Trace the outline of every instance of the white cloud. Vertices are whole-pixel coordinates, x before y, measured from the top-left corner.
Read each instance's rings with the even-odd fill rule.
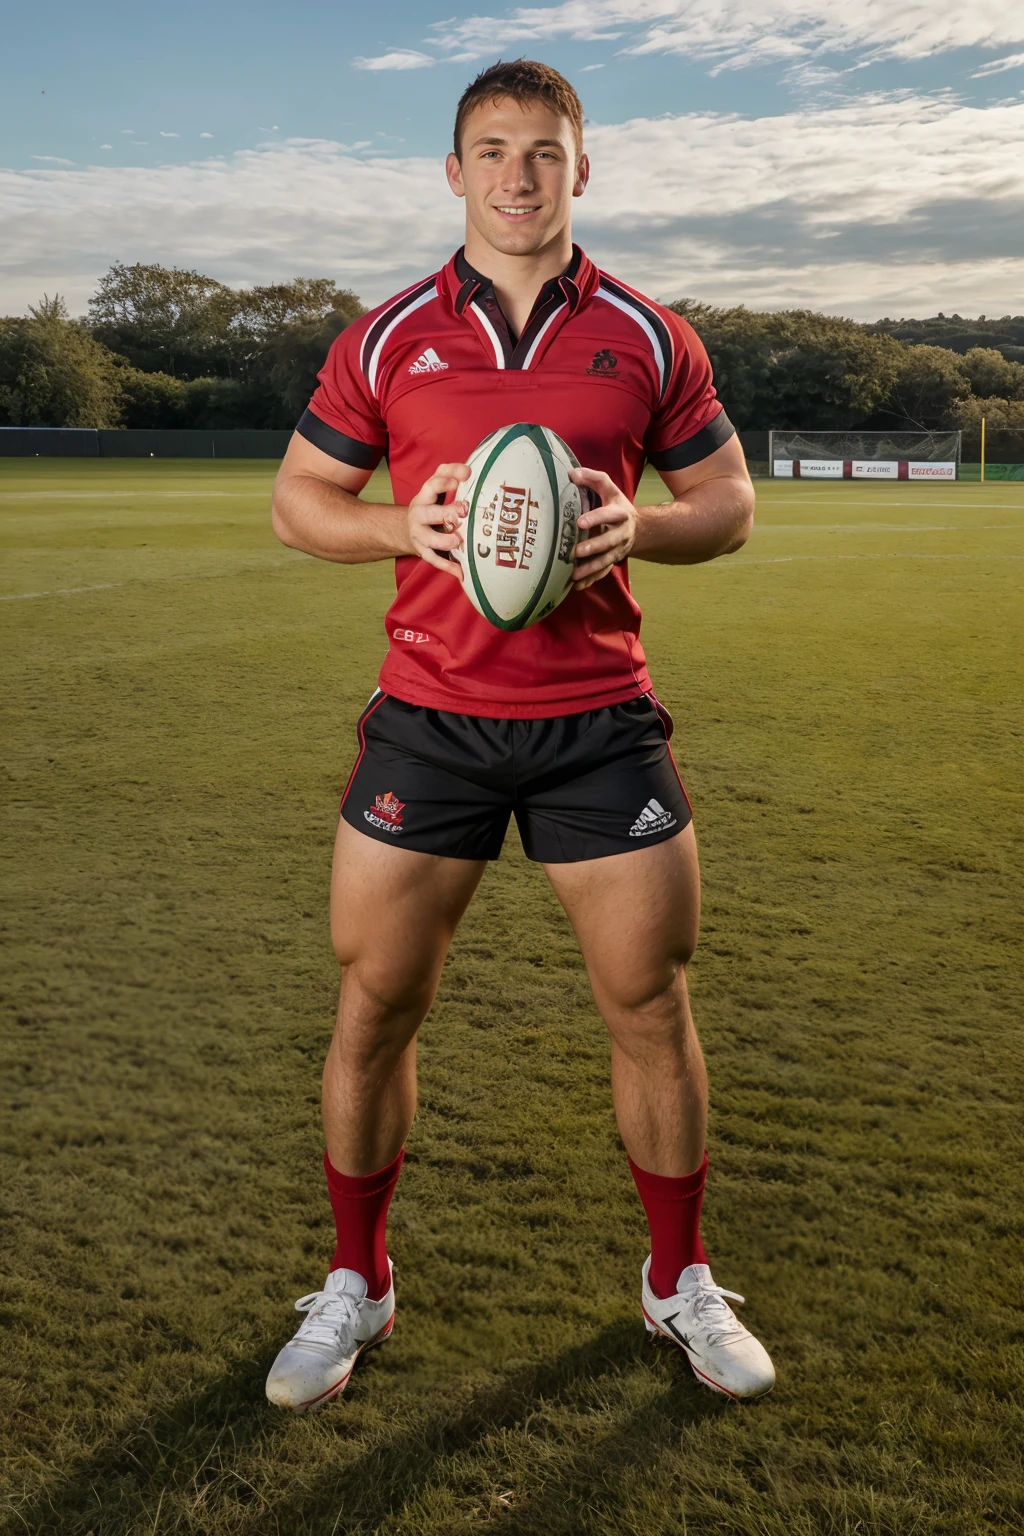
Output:
[[[28,158],[41,162],[68,167],[73,166],[76,162],[65,158],[47,155],[32,154]]]
[[[696,60],[727,61],[735,68],[796,57],[810,58],[825,52],[856,52],[870,58],[921,58],[963,47],[995,47],[1024,40],[1024,10],[1003,0],[976,0],[970,5],[954,5],[951,0],[907,0],[900,6],[881,0],[725,0],[725,4],[709,5],[706,0],[565,0],[561,5],[517,8],[500,16],[479,16],[436,23],[430,29],[440,47],[485,49],[494,54],[507,44],[570,38],[589,41],[609,37],[609,27],[622,29],[624,54],[677,53]]]
[[[602,63],[596,63],[584,66],[577,72],[580,73],[589,72],[602,69],[606,66]]]
[[[205,139],[206,140],[212,139],[214,137],[211,133],[207,132],[202,132],[198,135],[201,140]]]
[[[102,144],[99,146],[101,150],[112,150],[113,146],[110,144]]]
[[[1016,68],[1024,66],[1024,53],[1019,53],[989,62],[972,74],[971,78],[978,79]]]
[[[410,70],[434,66],[437,62],[436,57],[411,49],[397,49],[380,56],[368,58],[360,56],[352,60],[353,67],[363,70],[379,71],[384,70]]]
[[[129,129],[120,130],[123,135],[130,135],[134,134],[135,130]]]
[[[590,128],[587,141],[595,172],[586,196],[573,206],[578,237],[596,259],[649,294],[772,307],[807,305],[868,318],[895,312],[1007,313],[1019,309],[1024,280],[1024,103],[968,107],[951,98],[903,94],[866,96],[822,109],[761,118],[705,112]],[[322,272],[376,303],[443,262],[462,237],[462,205],[447,191],[441,161],[399,154],[371,163],[331,141],[292,139],[220,158],[178,165],[0,170],[0,313],[17,311],[56,288],[81,313],[98,277],[113,260],[174,262],[238,284]]]
[[[162,130],[160,132],[160,138],[176,139],[181,136],[175,132],[166,132]]]
[[[352,148],[356,150],[370,148],[372,144],[372,141],[358,141],[353,144]]]

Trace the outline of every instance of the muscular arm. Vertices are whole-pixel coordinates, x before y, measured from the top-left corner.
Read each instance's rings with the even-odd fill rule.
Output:
[[[700,463],[679,471],[663,471],[660,475],[674,499],[668,504],[638,508],[638,523],[632,558],[675,564],[701,563],[740,549],[752,532],[755,496],[738,435],[733,437]]]
[[[674,500],[667,504],[636,508],[605,473],[584,468],[571,471],[573,480],[596,491],[603,504],[580,517],[578,526],[586,535],[577,546],[574,580],[583,588],[604,577],[614,564],[629,556],[661,563],[681,564],[700,563],[742,548],[753,526],[754,496],[739,438],[735,436],[698,464],[676,471],[660,472]]]
[[[462,541],[458,523],[463,512],[461,505],[441,508],[436,503],[448,492],[455,492],[470,470],[462,464],[441,465],[407,506],[361,501],[359,493],[369,481],[371,472],[336,460],[296,433],[292,438],[275,481],[272,504],[272,527],[281,543],[316,557],[338,563],[363,563],[415,554],[461,580],[461,567],[442,556]],[[454,525],[450,530],[443,529],[446,515]]]

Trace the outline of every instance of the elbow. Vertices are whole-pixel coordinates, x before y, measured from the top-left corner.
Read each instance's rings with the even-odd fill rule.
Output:
[[[738,510],[738,517],[736,526],[725,553],[730,554],[737,552],[744,546],[753,530],[754,522],[754,496],[753,487],[749,486],[748,494],[743,498],[743,504]]]
[[[282,509],[276,497],[272,500],[271,519],[272,530],[276,538],[284,545],[291,548],[297,547],[294,535]]]

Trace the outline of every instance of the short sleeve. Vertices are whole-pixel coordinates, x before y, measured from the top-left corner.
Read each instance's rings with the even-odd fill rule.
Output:
[[[388,435],[377,402],[370,389],[361,364],[361,352],[366,324],[358,322],[342,331],[332,344],[324,365],[318,376],[318,386],[295,430],[305,438],[331,457],[360,469],[373,470],[387,451]]]
[[[736,432],[716,395],[710,361],[703,344],[691,326],[673,311],[663,310],[659,316],[670,332],[673,346],[673,365],[661,401],[651,419],[645,441],[648,462],[658,470],[678,470],[700,462],[721,447]]]

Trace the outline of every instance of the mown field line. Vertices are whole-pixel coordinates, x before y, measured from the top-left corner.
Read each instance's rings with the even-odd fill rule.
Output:
[[[135,576],[122,581],[38,592],[0,594],[0,602],[74,595],[100,590],[108,590],[134,584],[149,584],[176,581],[205,580],[263,571],[267,569],[310,559],[294,551],[275,556],[271,554],[259,562],[223,567],[210,571],[187,571],[169,575]]]
[[[898,552],[877,553],[810,555],[797,555],[716,562],[715,569],[731,569],[768,563],[790,563],[798,561],[828,562],[832,561],[885,560],[928,560],[1011,561],[1024,560],[1024,555],[1004,555],[938,554]]]

